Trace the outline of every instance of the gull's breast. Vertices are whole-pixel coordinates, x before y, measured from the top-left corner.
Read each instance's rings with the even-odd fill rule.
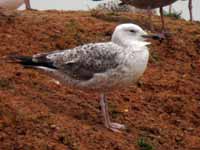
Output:
[[[127,60],[127,65],[126,63],[127,69],[127,78],[129,79],[126,79],[134,82],[138,80],[143,74],[146,69],[149,57],[149,52],[147,48],[146,48],[143,50],[134,52],[132,55],[131,54]]]

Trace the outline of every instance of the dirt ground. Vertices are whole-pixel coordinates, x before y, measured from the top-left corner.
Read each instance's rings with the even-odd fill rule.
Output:
[[[27,55],[59,49],[71,48],[84,43],[105,41],[109,41],[113,30],[116,25],[123,22],[133,22],[140,25],[145,29],[148,30],[147,19],[145,15],[123,13],[121,14],[104,14],[93,12],[33,11],[17,11],[4,15],[0,15],[0,106],[0,150],[152,150],[200,150],[200,22],[190,22],[166,18],[167,30],[171,33],[170,37],[162,42],[156,41],[152,41],[150,48],[151,55],[147,70],[144,75],[138,83],[126,88],[122,91],[115,91],[109,94],[109,101],[110,113],[113,120],[127,125],[127,130],[121,133],[114,133],[105,128],[102,122],[102,118],[99,107],[99,95],[94,93],[90,93],[55,84],[51,78],[34,70],[26,69],[19,65],[6,62],[4,56],[17,53]],[[153,17],[153,25],[156,32],[159,32],[161,26],[159,17]]]

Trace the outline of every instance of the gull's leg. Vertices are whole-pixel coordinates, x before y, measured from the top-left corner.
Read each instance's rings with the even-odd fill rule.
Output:
[[[120,132],[119,128],[120,129],[126,129],[124,125],[117,123],[113,123],[111,122],[109,117],[108,106],[106,100],[106,98],[104,94],[101,94],[100,103],[101,109],[104,119],[104,123],[106,127],[106,128],[110,129],[115,132]]]
[[[104,119],[104,123],[107,129],[108,127],[109,129],[109,125],[110,119],[109,121],[109,116],[107,116],[106,109],[105,99],[105,95],[103,94],[101,94],[100,103],[101,109]]]
[[[189,0],[189,4],[188,4],[190,16],[190,21],[194,21],[193,20],[192,7],[192,0]]]
[[[24,1],[26,8],[27,9],[31,9],[30,2],[29,0],[24,0]]]
[[[164,31],[165,27],[164,18],[163,13],[163,9],[164,8],[160,7],[160,13],[162,24],[162,31]]]
[[[25,5],[27,10],[31,10],[36,11],[36,9],[32,9],[30,4],[30,0],[24,0]]]

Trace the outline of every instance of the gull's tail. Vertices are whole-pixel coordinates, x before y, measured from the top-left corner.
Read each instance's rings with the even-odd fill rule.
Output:
[[[18,63],[24,66],[34,66],[36,65],[35,61],[34,63],[32,59],[34,59],[30,56],[23,56],[13,55],[9,55],[7,58],[9,59],[11,63]]]
[[[25,67],[31,67],[35,68],[40,67],[45,67],[53,69],[55,69],[55,66],[53,66],[53,62],[52,62],[46,58],[46,54],[41,55],[36,57],[29,56],[15,55],[10,55],[7,57],[10,61],[9,62],[13,63],[17,63],[23,65]]]

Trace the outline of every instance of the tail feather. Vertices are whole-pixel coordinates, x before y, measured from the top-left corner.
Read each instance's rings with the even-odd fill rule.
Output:
[[[11,55],[7,57],[14,63],[18,63],[26,67],[45,67],[53,69],[55,69],[55,66],[53,64],[53,62],[52,62],[47,59],[46,60],[46,56],[42,55],[36,58],[34,58],[31,56],[25,56],[15,55]]]
[[[36,65],[35,62],[34,63],[31,56],[21,56],[15,55],[11,55],[9,56],[8,57],[10,61],[11,59],[11,62],[16,63],[23,64],[21,65],[27,66]]]

